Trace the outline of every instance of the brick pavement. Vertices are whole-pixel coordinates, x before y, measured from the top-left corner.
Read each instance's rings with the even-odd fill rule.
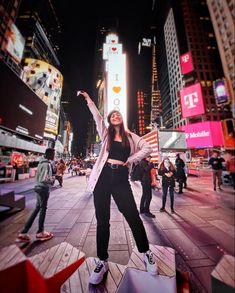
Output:
[[[172,247],[176,250],[176,259],[177,269],[191,272],[191,278],[192,292],[211,292],[211,283],[210,274],[224,253],[228,253],[234,256],[234,206],[234,194],[231,187],[224,186],[224,192],[214,192],[211,187],[211,176],[189,177],[188,186],[183,195],[175,194],[175,206],[176,214],[158,212],[161,205],[161,192],[154,191],[150,209],[156,216],[155,220],[142,216],[150,243]],[[87,257],[96,255],[96,221],[92,195],[86,192],[86,178],[77,176],[71,177],[66,173],[63,189],[56,185],[50,195],[45,228],[54,233],[55,237],[51,240],[43,243],[33,242],[23,249],[26,255],[31,256],[64,241],[68,242],[83,251]],[[126,265],[135,244],[131,231],[112,200],[111,207],[111,230],[109,247],[110,261]],[[32,190],[33,182],[31,178],[28,182],[8,183],[3,187],[12,188],[21,193],[25,188],[26,202],[26,209],[16,213],[12,212],[11,216],[6,217],[2,216],[0,224],[0,246],[13,244],[17,232],[22,226],[34,206],[35,200]],[[141,185],[137,182],[132,184],[137,205],[139,206],[141,194]],[[35,234],[37,227],[36,220],[29,233]],[[169,197],[166,208],[169,212]]]

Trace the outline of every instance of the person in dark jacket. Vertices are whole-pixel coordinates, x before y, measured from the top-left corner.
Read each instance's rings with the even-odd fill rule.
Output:
[[[186,178],[185,169],[185,165],[184,161],[180,158],[180,154],[178,154],[176,155],[175,166],[176,170],[176,174],[175,176],[179,184],[179,189],[178,194],[182,194],[183,192],[183,184],[186,188]]]
[[[173,165],[170,161],[168,157],[164,157],[163,161],[162,162],[159,167],[158,171],[158,175],[162,176],[162,189],[163,193],[162,198],[162,206],[160,210],[160,212],[165,212],[166,199],[168,191],[169,188],[171,207],[171,213],[175,213],[174,208],[174,196],[175,178],[174,180],[175,173],[175,169]]]
[[[221,157],[220,156],[220,152],[216,150],[214,151],[213,152],[212,156],[209,160],[208,165],[211,165],[213,174],[213,181],[214,191],[216,191],[216,177],[217,179],[218,188],[221,192],[222,191],[221,187],[222,183],[222,177],[223,163],[225,163],[225,160]]]
[[[142,160],[141,159],[140,165],[143,171],[141,180],[142,190],[142,195],[140,205],[140,213],[143,214],[148,217],[155,218],[155,215],[150,212],[150,204],[152,197],[152,185],[151,187],[152,180],[150,171],[155,167],[151,161],[151,156],[148,156],[148,157]]]

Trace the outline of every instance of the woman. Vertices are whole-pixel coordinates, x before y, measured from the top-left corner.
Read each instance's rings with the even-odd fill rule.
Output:
[[[150,154],[152,150],[145,140],[133,133],[125,131],[122,116],[120,112],[115,110],[108,115],[109,128],[105,126],[104,121],[94,103],[86,92],[80,92],[87,102],[88,107],[91,112],[96,123],[97,130],[102,142],[102,147],[99,155],[89,177],[88,188],[94,195],[94,201],[97,224],[97,231],[96,235],[97,247],[97,255],[99,260],[89,279],[90,284],[99,284],[103,279],[104,275],[108,270],[108,247],[110,232],[110,211],[111,193],[119,210],[123,214],[131,229],[139,252],[144,253],[144,260],[147,270],[152,274],[156,274],[157,268],[153,257],[153,253],[149,250],[149,245],[145,229],[142,221],[139,216],[137,208],[129,182],[129,171],[131,163],[139,161]]]
[[[166,197],[167,197],[168,190],[169,188],[171,207],[171,213],[175,213],[174,208],[174,194],[175,180],[174,178],[175,174],[175,170],[173,165],[170,161],[168,157],[165,157],[159,167],[158,172],[159,175],[162,176],[162,189],[163,193],[162,200],[162,206],[160,210],[160,212],[165,212]]]

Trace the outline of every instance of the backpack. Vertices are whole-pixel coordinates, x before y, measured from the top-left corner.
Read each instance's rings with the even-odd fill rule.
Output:
[[[143,168],[140,163],[136,163],[135,165],[134,163],[131,173],[131,180],[134,181],[141,181],[143,176],[144,171]]]
[[[55,162],[52,162],[50,163],[52,171],[52,175],[56,175],[57,170],[57,166],[56,166]]]

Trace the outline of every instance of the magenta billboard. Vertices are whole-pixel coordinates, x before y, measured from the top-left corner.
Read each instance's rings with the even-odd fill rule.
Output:
[[[186,74],[193,71],[194,69],[192,59],[191,53],[189,52],[186,53],[180,56],[180,60],[181,70],[182,74]]]
[[[183,88],[180,91],[181,106],[182,110],[182,114],[183,118],[185,118],[200,115],[205,113],[205,111],[203,99],[203,95],[201,85],[200,83],[196,83],[196,84]]]
[[[205,121],[207,122],[202,122],[198,123],[190,124],[184,126],[181,128],[185,131],[187,148],[208,148],[218,146],[222,146],[224,145],[222,128],[221,123],[220,121]]]

